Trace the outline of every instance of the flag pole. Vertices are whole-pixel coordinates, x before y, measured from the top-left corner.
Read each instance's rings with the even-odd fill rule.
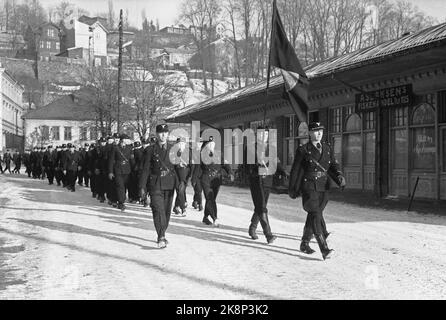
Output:
[[[271,31],[270,40],[269,55],[268,64],[267,79],[267,83],[266,90],[268,90],[270,81],[271,63],[271,59],[272,47],[274,31],[276,11],[276,0],[274,0],[273,3],[273,10],[272,14]]]

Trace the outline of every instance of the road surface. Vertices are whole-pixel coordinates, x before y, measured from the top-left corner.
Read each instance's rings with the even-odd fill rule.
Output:
[[[446,215],[422,214],[368,207],[337,201],[330,201],[325,214],[329,231],[333,233],[327,241],[336,252],[331,260],[323,261],[315,242],[310,244],[317,252],[309,257],[298,250],[305,216],[300,200],[291,200],[285,195],[272,194],[270,198],[270,220],[273,231],[279,239],[269,246],[258,229],[259,240],[253,241],[246,234],[252,212],[249,190],[233,187],[222,187],[218,207],[222,225],[219,229],[201,224],[202,214],[190,207],[186,218],[173,217],[167,232],[168,248],[161,250],[156,248],[156,236],[150,209],[134,204],[124,213],[92,198],[88,189],[81,187],[74,194],[56,186],[49,186],[46,181],[29,179],[23,175],[0,175],[0,299],[444,299],[446,295]],[[191,204],[191,193],[187,196]]]

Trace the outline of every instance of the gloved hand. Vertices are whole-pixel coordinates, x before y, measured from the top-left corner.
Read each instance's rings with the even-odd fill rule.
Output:
[[[114,176],[114,174],[112,173],[110,173],[108,174],[109,180],[113,180]]]
[[[293,199],[297,199],[298,195],[297,194],[294,190],[289,190],[288,193],[290,198]]]
[[[99,175],[100,174],[100,170],[99,169],[95,169],[94,173],[95,171],[95,175]]]
[[[230,181],[233,182],[234,182],[235,179],[234,174],[230,174]]]
[[[68,171],[64,170],[63,169],[63,174],[66,175],[66,172]]]
[[[145,195],[146,195],[145,191],[142,187],[140,190],[140,197],[141,199],[145,199]]]
[[[78,168],[78,171],[81,171],[82,170],[82,166],[78,166],[77,170]]]

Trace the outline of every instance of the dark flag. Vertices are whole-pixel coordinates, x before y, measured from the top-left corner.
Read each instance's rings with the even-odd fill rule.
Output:
[[[306,122],[308,107],[306,100],[307,100],[308,90],[308,79],[298,59],[294,49],[288,40],[287,36],[280,17],[275,0],[273,1],[273,12],[269,63],[267,79],[267,89],[269,86],[270,70],[271,66],[279,68],[284,79],[286,92],[294,111],[301,122]]]

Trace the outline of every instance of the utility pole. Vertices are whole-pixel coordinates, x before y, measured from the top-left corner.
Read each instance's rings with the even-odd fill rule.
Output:
[[[117,131],[119,134],[121,124],[120,121],[120,115],[121,93],[121,88],[122,66],[122,57],[123,35],[123,11],[121,8],[120,12],[119,29],[119,46],[118,67],[118,85],[117,92],[118,96],[117,109]]]

